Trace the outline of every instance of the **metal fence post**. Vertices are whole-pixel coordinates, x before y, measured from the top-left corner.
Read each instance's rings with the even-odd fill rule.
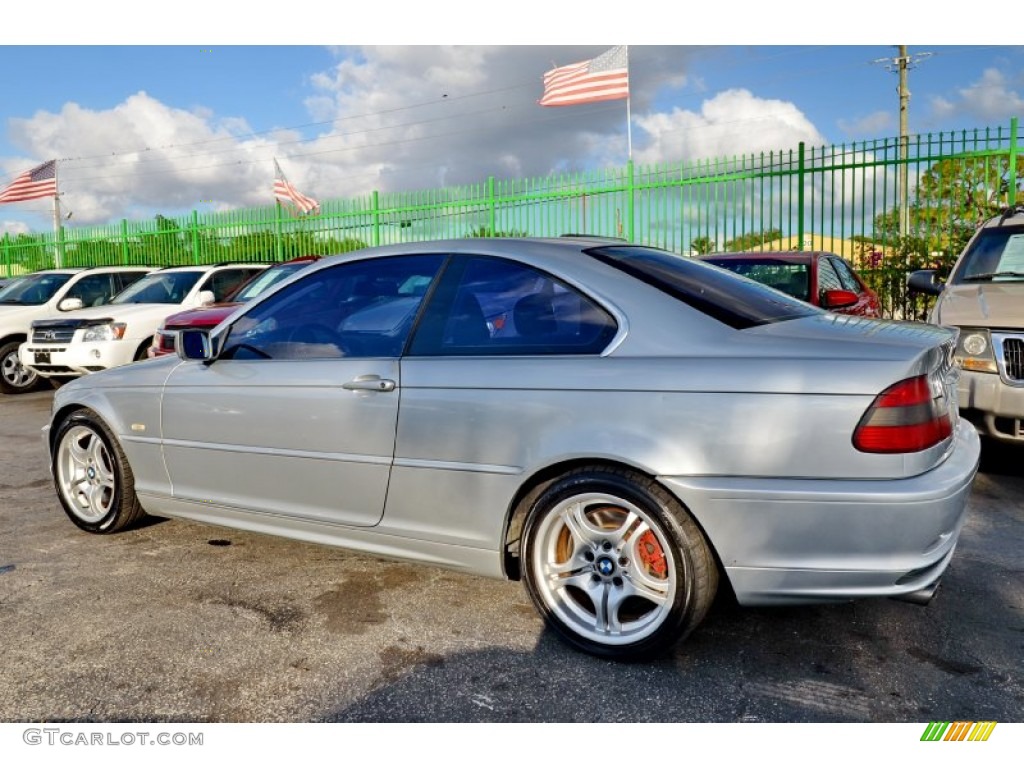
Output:
[[[629,242],[633,242],[635,233],[634,220],[634,204],[635,190],[634,167],[632,159],[629,159],[627,163],[627,204],[626,208],[627,228],[627,238]]]
[[[122,262],[123,266],[129,264],[130,254],[128,242],[128,223],[126,219],[121,219],[121,242]]]
[[[192,247],[195,264],[201,264],[201,256],[199,244],[198,229],[198,214],[196,210],[192,210],[191,215]]]
[[[496,220],[496,207],[495,184],[495,180],[494,176],[488,176],[488,195],[489,217],[489,224],[488,224],[490,236],[493,237],[497,235]]]
[[[804,190],[805,184],[805,146],[804,142],[799,142],[798,149],[798,187],[797,194],[798,198],[797,223],[797,239],[799,246],[799,250],[804,250],[805,204],[805,194]]]
[[[371,198],[372,202],[373,242],[373,246],[379,246],[381,243],[379,196],[378,191],[374,190]]]
[[[1008,173],[1009,177],[1008,192],[1008,205],[1012,207],[1016,204],[1017,170],[1017,148],[1018,126],[1018,117],[1012,117],[1010,125],[1010,138],[1009,159],[1008,163],[1009,167]]]
[[[282,230],[282,206],[279,199],[275,203],[275,252],[277,261],[283,261]]]

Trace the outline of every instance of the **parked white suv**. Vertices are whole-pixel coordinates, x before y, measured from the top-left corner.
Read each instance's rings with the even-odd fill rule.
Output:
[[[19,353],[22,366],[40,376],[64,379],[118,366],[144,358],[156,331],[167,316],[182,310],[220,301],[243,281],[268,266],[268,264],[227,264],[172,267],[154,271],[115,297],[109,304],[65,313],[63,317],[31,322],[31,339],[20,345]]]
[[[0,288],[0,393],[15,394],[31,390],[39,383],[39,376],[34,372],[26,369],[20,364],[18,352],[20,345],[28,339],[32,321],[39,319],[57,317],[78,309],[106,303],[119,292],[152,271],[152,267],[107,266],[109,267],[52,269],[32,273],[22,276]]]
[[[1024,445],[1024,207],[1018,206],[985,222],[974,235],[955,264],[946,283],[936,282],[934,270],[923,270],[913,273],[908,280],[909,289],[939,296],[929,317],[929,322],[961,329],[955,356],[961,370],[958,391],[960,413],[974,423],[982,434],[999,441]]]

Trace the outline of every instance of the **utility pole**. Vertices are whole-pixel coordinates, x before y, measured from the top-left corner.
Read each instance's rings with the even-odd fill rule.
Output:
[[[908,72],[924,59],[931,56],[932,52],[924,52],[909,56],[906,45],[899,45],[897,57],[876,59],[872,63],[885,64],[887,71],[898,73],[899,119],[899,166],[898,187],[899,209],[899,233],[901,237],[908,236],[910,228],[909,203],[909,106],[910,92],[908,86]]]
[[[909,232],[909,206],[908,173],[909,143],[908,112],[910,94],[907,83],[908,79],[908,63],[907,46],[900,44],[899,49],[898,64],[899,123],[900,137],[899,195],[900,203],[899,230],[901,238],[907,236]]]

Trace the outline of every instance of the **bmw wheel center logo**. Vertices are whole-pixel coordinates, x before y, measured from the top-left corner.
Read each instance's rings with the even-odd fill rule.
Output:
[[[615,568],[614,562],[609,557],[603,557],[597,560],[596,567],[598,572],[605,577],[609,576],[614,572]]]

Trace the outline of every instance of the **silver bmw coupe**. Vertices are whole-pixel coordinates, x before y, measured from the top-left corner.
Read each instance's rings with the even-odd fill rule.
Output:
[[[237,311],[213,330],[182,330],[175,354],[83,377],[57,391],[45,436],[58,498],[72,521],[87,532],[114,534],[149,514],[201,521],[523,582],[547,623],[573,646],[604,657],[637,658],[660,653],[698,627],[724,581],[742,605],[775,605],[889,596],[927,603],[954,553],[981,450],[975,429],[958,418],[954,331],[935,326],[877,321],[832,314],[721,269],[658,249],[594,238],[466,239],[387,246],[324,259]]]

